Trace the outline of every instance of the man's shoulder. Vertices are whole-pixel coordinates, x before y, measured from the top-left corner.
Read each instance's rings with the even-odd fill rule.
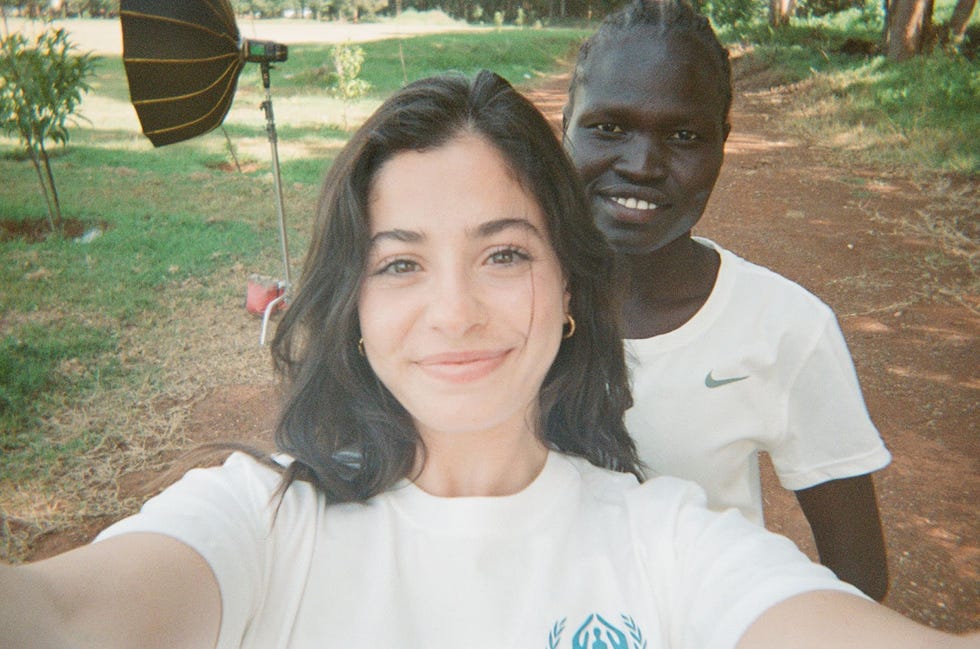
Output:
[[[806,287],[766,266],[746,259],[731,251],[714,244],[722,260],[719,274],[727,274],[726,278],[737,298],[736,304],[752,305],[756,309],[768,307],[783,315],[811,317],[807,314],[833,315],[832,311],[826,303]]]

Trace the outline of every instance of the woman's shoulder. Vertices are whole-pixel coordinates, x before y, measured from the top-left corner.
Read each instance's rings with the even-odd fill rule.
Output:
[[[195,469],[187,473],[182,480],[196,480],[217,482],[269,496],[277,491],[280,487],[284,470],[292,463],[292,458],[283,454],[260,455],[236,451],[228,456],[222,464],[212,467]]]
[[[122,529],[131,526],[146,525],[153,526],[157,520],[170,522],[192,518],[190,513],[196,513],[202,518],[206,518],[208,512],[236,512],[237,518],[263,520],[271,517],[272,512],[316,505],[318,500],[315,490],[307,483],[296,482],[285,491],[280,506],[277,496],[281,490],[283,471],[293,459],[283,455],[260,456],[234,451],[219,465],[193,468],[159,494],[145,502],[139,513],[112,527]]]
[[[597,466],[585,458],[556,451],[556,455],[563,462],[573,468],[583,485],[596,494],[608,493],[621,493],[637,487],[639,483],[638,479],[632,474]]]
[[[583,458],[566,455],[562,455],[566,462],[570,463],[579,474],[584,492],[589,498],[610,506],[621,507],[627,514],[638,507],[643,509],[658,508],[662,510],[676,509],[687,506],[706,507],[706,497],[703,489],[693,482],[669,476],[657,476],[641,482],[633,474],[620,472],[596,466]]]

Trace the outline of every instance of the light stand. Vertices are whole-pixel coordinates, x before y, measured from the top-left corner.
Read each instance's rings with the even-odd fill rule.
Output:
[[[276,204],[284,271],[282,280],[277,283],[278,296],[267,304],[264,310],[259,344],[263,347],[265,343],[269,318],[274,309],[282,308],[287,304],[289,291],[291,286],[288,244],[285,222],[283,194],[277,143],[278,139],[275,125],[270,88],[270,70],[272,66],[268,60],[264,59],[260,62],[263,87],[265,92],[265,99],[261,105],[266,117],[266,130],[271,149],[272,172],[275,186]]]

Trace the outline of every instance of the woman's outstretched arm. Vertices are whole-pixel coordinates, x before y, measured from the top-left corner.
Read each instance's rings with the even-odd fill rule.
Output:
[[[795,596],[776,605],[765,612],[750,626],[737,645],[737,649],[883,649],[980,649],[980,634],[956,635],[947,634],[917,623],[881,605],[850,594],[834,591],[816,591]]]
[[[150,649],[213,649],[218,635],[221,611],[220,593],[211,569],[197,552],[177,540],[159,534],[133,533],[79,548],[46,560],[21,566],[0,565],[0,629],[0,649],[117,649],[145,648]]]

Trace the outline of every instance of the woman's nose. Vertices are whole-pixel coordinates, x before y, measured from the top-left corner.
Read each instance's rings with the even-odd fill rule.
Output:
[[[479,281],[470,273],[462,271],[443,273],[435,283],[429,296],[428,314],[430,325],[450,335],[457,336],[465,334],[472,328],[486,323],[487,309],[479,287]]]

